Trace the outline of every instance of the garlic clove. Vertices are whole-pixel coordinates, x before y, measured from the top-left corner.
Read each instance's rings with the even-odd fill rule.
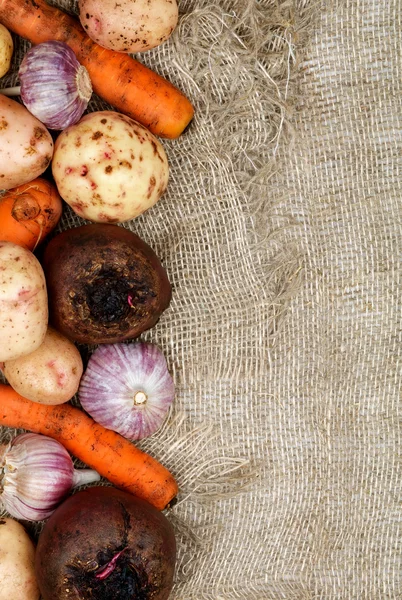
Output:
[[[175,395],[175,387],[162,351],[156,345],[143,342],[129,344],[125,343],[107,344],[99,346],[90,357],[86,370],[81,380],[78,395],[83,408],[100,424],[119,433],[128,439],[137,440],[150,436],[159,428],[166,417]]]

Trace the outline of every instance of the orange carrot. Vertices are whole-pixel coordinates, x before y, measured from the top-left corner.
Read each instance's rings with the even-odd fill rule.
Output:
[[[0,198],[0,240],[13,242],[32,251],[56,226],[62,214],[62,200],[55,185],[43,178],[37,178],[30,182],[9,190]]]
[[[174,138],[179,136],[192,119],[194,112],[192,104],[178,89],[148,68],[128,55],[101,47],[87,36],[78,19],[55,7],[50,6],[43,0],[0,0],[0,22],[8,29],[35,44],[51,40],[58,40],[67,43],[74,51],[79,62],[87,68],[91,79],[94,92],[118,110],[145,125],[153,133],[161,137]]]
[[[0,425],[15,428],[19,428],[46,435],[57,440],[73,455],[95,470],[117,487],[146,500],[160,510],[164,509],[175,497],[178,491],[177,483],[169,471],[155,459],[139,449],[131,442],[113,431],[107,429],[97,423],[81,410],[68,404],[56,405],[45,405],[33,402],[21,397],[10,385],[0,384]]]

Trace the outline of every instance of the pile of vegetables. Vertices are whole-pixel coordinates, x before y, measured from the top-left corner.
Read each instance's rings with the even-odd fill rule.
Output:
[[[0,89],[0,251],[0,364],[6,383],[0,384],[0,426],[23,430],[0,447],[0,503],[7,517],[0,519],[0,599],[38,600],[119,599],[167,600],[173,585],[176,554],[175,532],[163,510],[173,504],[178,493],[177,481],[165,466],[136,446],[135,441],[153,435],[165,420],[175,397],[175,386],[162,350],[156,345],[139,339],[142,333],[154,327],[171,302],[172,289],[167,272],[153,248],[123,224],[150,209],[161,198],[169,183],[169,159],[159,138],[175,138],[182,134],[194,116],[192,104],[178,89],[130,56],[165,43],[179,22],[176,0],[103,1],[79,0],[77,18],[39,0],[0,0],[0,79],[9,71],[14,51],[12,32],[32,42],[18,69],[19,86]],[[66,204],[87,223],[61,232],[58,227]],[[88,104],[94,92],[111,104],[111,110],[88,112]],[[43,523],[37,544],[28,533],[26,522]],[[93,347],[85,366],[79,344]],[[74,458],[80,460],[86,468],[74,468]]]

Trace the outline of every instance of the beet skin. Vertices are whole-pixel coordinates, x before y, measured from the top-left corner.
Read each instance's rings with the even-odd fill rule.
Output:
[[[176,557],[176,545],[173,527],[165,516],[151,505],[135,496],[108,486],[96,486],[76,493],[61,504],[47,521],[39,537],[36,553],[35,571],[39,587],[44,600],[167,600],[172,588]]]

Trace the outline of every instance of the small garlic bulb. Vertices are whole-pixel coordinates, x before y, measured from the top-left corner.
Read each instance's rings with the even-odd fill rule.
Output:
[[[27,109],[49,129],[62,130],[78,122],[87,107],[92,94],[92,84],[87,69],[79,63],[73,50],[64,42],[52,40],[31,47],[25,55],[19,68],[20,90],[21,98]]]
[[[137,440],[150,436],[160,427],[166,416],[175,394],[175,387],[162,351],[154,344],[142,342],[135,343],[120,343],[100,345],[92,354],[80,383],[78,394],[83,407],[97,422],[131,440]]]
[[[71,457],[67,451],[58,441],[43,435],[32,433],[25,433],[17,436],[6,446],[0,452],[0,499],[5,509],[15,518],[33,521],[38,521],[48,518],[55,509],[74,487],[100,480],[100,476],[97,472],[90,469],[75,469]]]

